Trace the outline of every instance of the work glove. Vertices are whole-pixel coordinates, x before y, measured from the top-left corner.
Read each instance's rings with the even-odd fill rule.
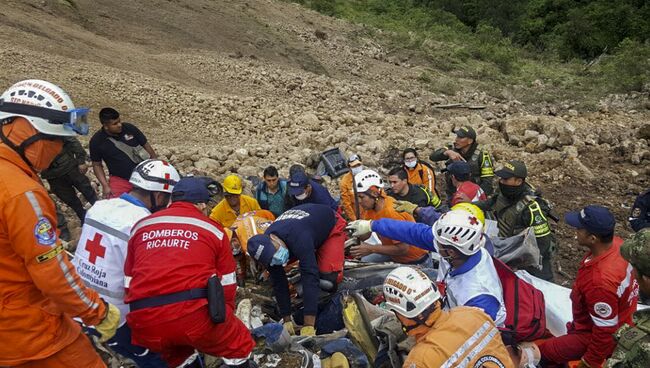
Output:
[[[396,211],[410,213],[408,214],[413,215],[413,213],[418,206],[417,205],[407,201],[402,200],[398,200],[394,202],[393,206]]]
[[[362,237],[367,235],[372,232],[371,225],[371,220],[357,220],[349,223],[346,228],[347,231],[351,232],[351,236],[356,237]]]
[[[315,336],[315,330],[314,326],[310,326],[306,325],[308,326],[303,326],[300,331],[300,335],[303,336]]]
[[[287,321],[289,322],[284,322],[283,326],[285,330],[290,334],[288,335],[296,335],[295,329],[294,326],[293,321]]]
[[[99,342],[103,343],[107,341],[112,338],[115,334],[119,324],[120,318],[120,312],[118,308],[110,303],[106,303],[106,314],[103,319],[99,324],[95,326],[96,331],[100,334]]]
[[[584,359],[581,359],[577,367],[578,368],[591,368],[591,365],[588,364]]]
[[[321,360],[321,367],[326,368],[350,368],[349,362],[345,355],[340,352],[336,352],[328,358]]]

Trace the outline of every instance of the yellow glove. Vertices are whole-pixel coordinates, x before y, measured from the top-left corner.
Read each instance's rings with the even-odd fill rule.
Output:
[[[401,212],[406,212],[412,215],[415,210],[418,206],[417,205],[410,202],[401,200],[396,200],[398,201],[395,201],[393,206],[396,211]]]
[[[118,327],[120,319],[120,312],[118,308],[110,303],[106,303],[106,307],[107,311],[104,318],[95,328],[100,334],[99,342],[105,342],[114,336]]]
[[[293,321],[289,320],[291,321],[285,322],[284,322],[283,326],[285,329],[289,334],[290,335],[296,335],[294,326]]]
[[[324,368],[350,368],[348,360],[346,356],[339,352],[336,352],[331,356],[321,361],[321,366]]]
[[[301,336],[315,336],[315,330],[314,326],[305,326],[301,328],[300,333]]]

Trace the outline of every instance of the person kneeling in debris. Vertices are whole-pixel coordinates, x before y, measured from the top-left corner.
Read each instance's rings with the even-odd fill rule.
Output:
[[[493,321],[479,309],[467,307],[457,307],[447,311],[443,310],[441,296],[435,284],[419,269],[403,266],[394,270],[387,276],[383,286],[383,290],[387,308],[394,312],[408,335],[415,337],[416,342],[405,361],[402,367],[434,368],[443,367],[515,367]]]
[[[361,216],[367,220],[375,220],[386,218],[415,223],[414,219],[410,214],[397,212],[393,207],[394,199],[386,194],[383,188],[383,181],[377,172],[371,170],[364,170],[354,176],[357,189],[357,195],[359,203],[363,210]],[[381,244],[374,245],[363,242],[350,248],[351,255],[359,258],[365,262],[391,262],[406,264],[420,265],[424,267],[432,267],[432,260],[427,251],[390,237],[380,236]],[[356,243],[354,238],[349,242]]]
[[[359,220],[350,223],[346,229],[353,231],[352,236],[363,236],[373,231],[380,235],[405,242],[440,254],[441,260],[438,269],[437,281],[447,295],[442,306],[448,309],[458,306],[473,306],[481,309],[491,317],[499,327],[503,326],[506,314],[502,288],[492,258],[484,247],[486,239],[482,232],[483,226],[475,215],[463,210],[453,210],[442,215],[433,227],[420,223],[413,223],[388,219],[380,219],[375,221]]]
[[[295,207],[279,216],[264,233],[251,237],[248,241],[248,252],[251,257],[268,269],[273,285],[273,289],[280,313],[284,320],[284,324],[289,333],[295,333],[291,316],[291,303],[287,276],[284,268],[291,258],[298,260],[303,288],[304,310],[304,326],[300,331],[300,335],[314,335],[321,281],[332,286],[329,291],[333,291],[343,277],[345,230],[346,223],[342,217],[328,206],[317,204],[303,204]]]
[[[128,246],[128,252],[124,268],[127,289],[125,301],[129,304],[131,312],[127,316],[127,322],[132,330],[132,342],[160,353],[170,366],[177,367],[193,354],[195,349],[208,354],[222,357],[227,367],[255,367],[250,357],[255,344],[246,326],[234,315],[236,287],[235,264],[228,239],[222,226],[207,217],[206,203],[211,199],[205,181],[200,178],[182,178],[173,189],[171,206],[143,219],[134,226]]]

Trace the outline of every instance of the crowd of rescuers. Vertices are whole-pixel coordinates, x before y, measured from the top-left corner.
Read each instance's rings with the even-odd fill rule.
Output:
[[[315,335],[318,331],[319,293],[334,291],[343,278],[345,257],[368,262],[392,262],[396,265],[382,286],[386,304],[416,341],[404,367],[522,367],[532,363],[555,368],[573,361],[578,367],[647,367],[650,360],[650,313],[644,310],[636,312],[638,293],[650,295],[650,231],[648,191],[638,196],[629,219],[636,234],[626,241],[615,235],[615,216],[606,207],[591,205],[565,215],[564,221],[576,231],[577,245],[586,250],[571,292],[572,318],[565,335],[506,347],[499,332],[507,319],[505,296],[492,257],[495,250],[490,236],[511,237],[531,227],[542,257],[542,269],[526,269],[543,280],[553,280],[552,258],[556,242],[550,220],[555,219],[547,199],[529,182],[526,164],[513,159],[495,170],[493,157],[479,143],[472,127],[459,127],[453,145],[433,151],[430,161],[445,161],[445,198],[437,193],[435,169],[412,148],[403,150],[402,165],[388,171],[387,179],[366,166],[358,152],[347,157],[349,172],[340,179],[340,200],[299,164],[291,167],[285,180],[274,165],[263,169],[263,180],[247,196],[241,177],[231,173],[220,183],[208,177],[182,176],[170,162],[159,159],[145,135],[133,124],[122,122],[118,110],[107,107],[99,111],[101,126],[89,141],[90,161],[101,188],[101,201],[85,176],[88,156],[75,136],[88,134],[87,109],[77,108],[62,88],[43,80],[24,80],[8,88],[0,97],[0,224],[0,342],[0,367],[106,367],[87,337],[91,334],[141,367],[203,367],[200,352],[222,357],[225,367],[257,367],[251,355],[255,344],[247,328],[234,314],[236,288],[244,282],[247,255],[267,271],[284,327],[290,334]],[[48,182],[51,191],[81,219],[82,231],[72,261],[63,247],[57,228],[57,209],[37,174]],[[285,266],[296,260],[301,274],[303,306],[300,315],[292,315],[291,295]],[[437,273],[434,281],[419,269],[433,267],[436,254]],[[87,211],[74,190],[78,190],[90,205]]]

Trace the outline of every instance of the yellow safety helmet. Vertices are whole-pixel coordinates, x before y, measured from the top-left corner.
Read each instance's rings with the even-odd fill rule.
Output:
[[[477,217],[477,218],[481,223],[484,227],[485,225],[485,215],[483,211],[477,206],[471,203],[466,202],[462,202],[455,205],[450,209],[453,210],[463,210],[468,212]]]
[[[234,174],[232,174],[227,176],[224,180],[223,185],[224,193],[238,195],[242,193],[242,181],[240,177]]]

